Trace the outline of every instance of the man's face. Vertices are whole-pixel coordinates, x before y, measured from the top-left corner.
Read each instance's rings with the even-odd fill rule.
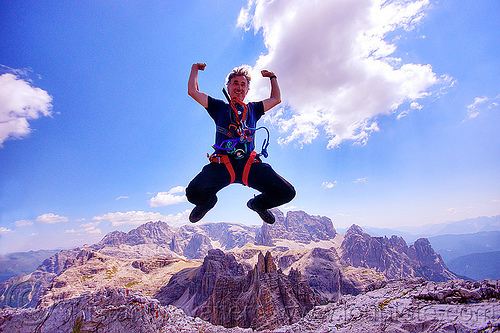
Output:
[[[230,83],[228,87],[229,94],[231,98],[236,97],[238,97],[242,102],[245,98],[246,94],[247,94],[249,89],[247,80],[245,76],[236,76],[232,78]]]

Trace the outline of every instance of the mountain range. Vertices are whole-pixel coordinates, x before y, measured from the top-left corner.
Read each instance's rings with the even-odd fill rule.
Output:
[[[430,224],[417,227],[402,227],[395,229],[384,228],[384,229],[364,226],[363,229],[371,235],[376,236],[397,235],[405,239],[406,242],[411,243],[420,238],[427,238],[436,252],[439,253],[446,264],[450,269],[461,276],[476,280],[479,280],[487,278],[496,279],[500,277],[500,273],[496,252],[500,251],[500,216],[494,216],[492,217],[483,217],[439,224]],[[476,264],[481,261],[480,265]]]
[[[9,278],[22,274],[28,274],[35,270],[45,259],[53,255],[59,251],[57,250],[38,250],[40,251],[19,252],[11,253],[4,255],[0,256],[0,282],[4,282]]]
[[[374,236],[395,235],[403,237],[406,241],[411,243],[420,238],[429,238],[444,235],[454,235],[473,234],[483,232],[500,231],[500,215],[489,217],[485,216],[454,221],[436,224],[425,224],[418,226],[404,226],[392,228],[379,228],[368,226],[363,226],[364,230]]]
[[[128,304],[130,309],[138,304],[156,308],[156,318],[172,306],[182,309],[187,316],[196,316],[214,325],[262,330],[272,330],[284,325],[294,325],[314,311],[330,304],[341,302],[384,288],[393,281],[400,281],[402,289],[407,281],[431,282],[437,284],[457,281],[458,276],[447,268],[440,255],[436,253],[427,239],[421,238],[410,245],[400,236],[372,237],[357,225],[352,225],[344,235],[339,234],[328,217],[310,215],[301,211],[284,213],[274,209],[275,225],[249,226],[231,223],[210,223],[173,228],[161,221],[146,223],[127,233],[118,231],[108,233],[99,243],[59,252],[47,259],[33,272],[11,278],[0,284],[0,303],[6,310],[0,313],[0,331],[17,320],[28,320],[14,308],[30,308],[31,315],[44,313],[47,319],[42,323],[48,327],[59,320],[51,314],[63,306],[78,307],[70,301],[77,298],[82,302],[94,302],[94,295],[102,294],[118,295],[116,302],[108,305],[108,309],[122,309],[124,298],[142,294],[148,300]],[[475,296],[465,293],[455,295],[452,287],[452,293],[443,293],[443,302],[466,301]],[[86,313],[85,309],[72,315],[71,321],[85,323],[96,313]],[[494,293],[482,294],[479,299],[496,297]],[[478,288],[468,284],[470,290]]]
[[[496,280],[500,278],[500,251],[493,251],[495,252],[476,253],[470,254],[456,258],[450,261],[448,265],[453,271],[460,275],[469,277],[475,280],[492,279]]]

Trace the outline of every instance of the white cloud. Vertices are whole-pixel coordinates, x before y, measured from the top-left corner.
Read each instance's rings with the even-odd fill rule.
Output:
[[[162,221],[167,223],[172,226],[176,227],[180,226],[184,224],[191,224],[188,219],[189,213],[190,215],[191,210],[186,210],[182,212],[177,214],[170,214],[165,217]]]
[[[85,228],[79,232],[83,232],[90,235],[100,235],[102,233],[101,230],[92,226],[90,227]]]
[[[118,197],[114,200],[118,200],[116,201],[123,199],[129,199],[129,197],[127,196],[120,196]]]
[[[34,224],[33,221],[29,220],[17,220],[19,221],[15,221],[14,224],[17,227],[29,226]]]
[[[189,210],[186,210],[185,212],[177,214],[161,215],[163,214],[158,213],[139,211],[131,211],[123,213],[119,212],[113,213],[109,213],[101,216],[97,216],[93,217],[93,220],[101,222],[104,221],[109,221],[112,226],[118,226],[127,225],[136,226],[152,221],[162,221],[171,224],[182,224],[188,221]]]
[[[101,223],[99,222],[87,222],[89,223],[82,224],[79,226],[84,228],[95,227],[97,226]]]
[[[0,147],[2,147],[3,142],[11,138],[21,138],[29,134],[31,130],[29,126],[28,120],[37,119],[43,116],[50,116],[52,107],[52,97],[45,91],[39,88],[34,87],[27,81],[11,73],[0,74]]]
[[[64,232],[66,234],[74,234],[76,233],[80,235],[82,234],[93,235],[99,235],[103,233],[100,229],[96,228],[100,223],[100,221],[95,221],[97,222],[91,222],[85,223],[80,225],[80,229],[76,230],[73,228],[74,229],[69,229]]]
[[[330,182],[323,182],[322,184],[322,188],[325,188],[330,189],[336,186],[337,182],[337,181],[332,182],[334,183]]]
[[[57,223],[68,222],[68,217],[56,215],[52,213],[48,213],[37,217],[36,222],[44,224],[53,224]]]
[[[362,183],[366,183],[367,177],[363,178],[359,178],[353,181],[353,183],[357,183],[355,184]]]
[[[475,98],[473,103],[469,105],[467,105],[467,109],[468,119],[473,119],[480,115],[479,114],[484,112],[490,109],[497,108],[500,104],[500,95],[495,96],[497,97],[491,98],[490,98],[486,96],[481,97],[477,97]]]
[[[154,197],[147,201],[151,207],[160,207],[172,205],[181,203],[187,201],[186,196],[184,195],[174,195],[180,193],[185,193],[185,187],[181,186],[177,186],[166,192],[160,192]]]
[[[346,139],[362,145],[366,143],[371,133],[378,131],[377,116],[394,113],[402,103],[410,103],[430,95],[428,89],[439,81],[430,65],[404,63],[399,59],[390,56],[397,47],[386,40],[388,33],[409,31],[420,21],[429,5],[429,0],[386,1],[380,0],[354,1],[350,0],[312,1],[294,0],[249,0],[246,7],[241,10],[237,25],[247,30],[252,26],[255,32],[262,32],[268,53],[259,58],[253,69],[252,89],[249,94],[249,100],[263,99],[269,95],[269,82],[257,73],[262,69],[274,70],[279,80],[285,107],[275,112],[283,112],[282,118],[275,121],[283,135],[277,140],[281,144],[297,142],[301,145],[310,143],[322,134],[329,138],[328,148],[335,148]]]
[[[4,227],[0,227],[0,235],[3,234],[7,234],[12,232],[12,230]]]

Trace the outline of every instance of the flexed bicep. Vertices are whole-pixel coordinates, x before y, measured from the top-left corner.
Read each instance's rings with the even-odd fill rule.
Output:
[[[198,79],[198,70],[205,70],[206,64],[204,63],[197,63],[192,65],[188,83],[188,95],[190,96],[205,108],[209,107],[208,106],[208,95],[204,93],[199,90]]]

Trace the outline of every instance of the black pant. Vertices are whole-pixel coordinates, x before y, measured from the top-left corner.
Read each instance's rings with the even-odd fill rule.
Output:
[[[294,198],[296,193],[294,187],[288,182],[274,171],[269,164],[260,162],[256,162],[251,165],[248,177],[248,186],[261,192],[262,193],[254,198],[254,207],[261,209],[268,209],[279,206],[288,202]],[[217,200],[216,193],[223,188],[230,184],[231,178],[226,166],[222,163],[211,162],[203,167],[202,171],[192,180],[186,189],[186,194],[188,201],[198,206],[214,206]],[[229,157],[236,176],[235,183],[242,183],[242,175],[247,159],[236,159]]]

